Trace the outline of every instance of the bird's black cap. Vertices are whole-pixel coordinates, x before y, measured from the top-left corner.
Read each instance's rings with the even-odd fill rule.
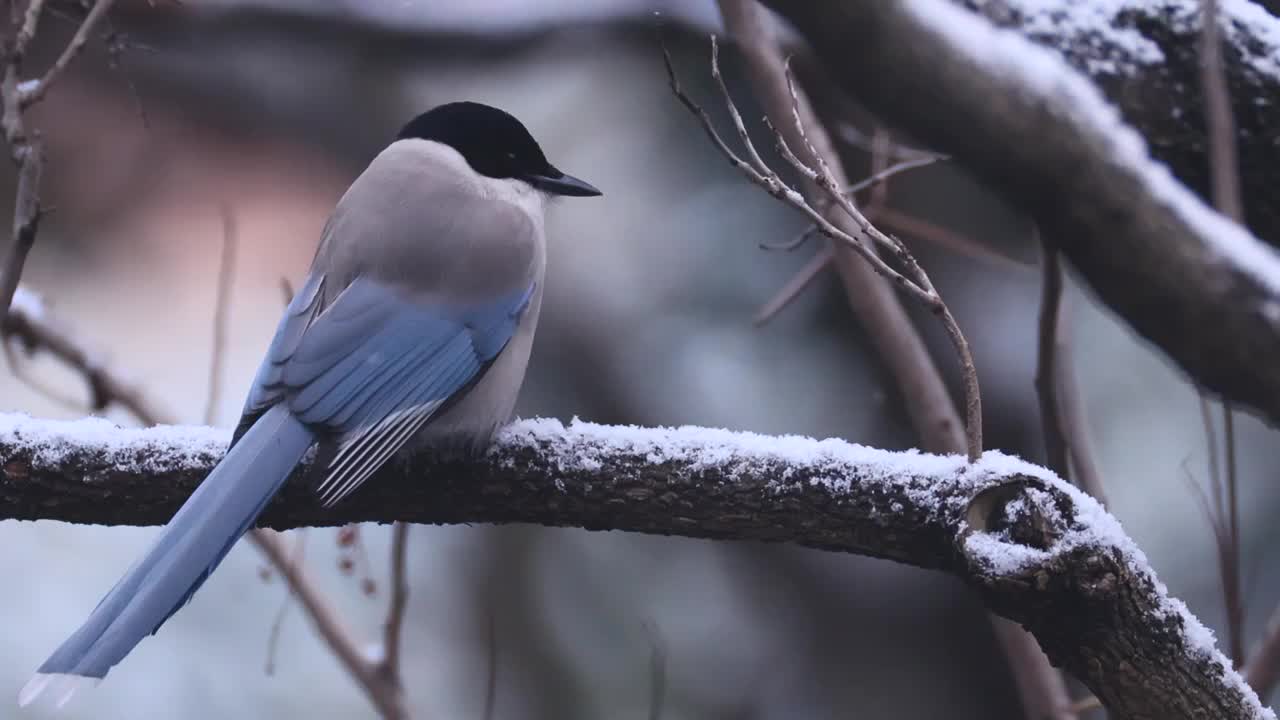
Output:
[[[396,139],[424,139],[448,145],[460,153],[474,171],[489,177],[521,179],[546,193],[571,196],[594,196],[603,194],[590,184],[566,174],[549,163],[539,145],[521,122],[503,110],[476,102],[462,101],[440,105],[414,118],[401,129]]]

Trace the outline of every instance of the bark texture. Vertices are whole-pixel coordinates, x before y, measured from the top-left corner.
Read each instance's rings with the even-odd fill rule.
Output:
[[[1273,718],[1215,648],[1208,632],[1164,588],[1119,525],[1095,501],[1038,467],[991,451],[972,466],[962,457],[879,451],[838,441],[767,437],[691,428],[668,431],[526,420],[507,429],[484,458],[472,461],[417,457],[387,468],[338,508],[324,511],[297,477],[269,507],[261,523],[275,528],[398,520],[419,523],[527,523],[714,539],[782,542],[872,556],[952,573],[974,586],[994,611],[1020,623],[1034,634],[1049,657],[1085,682],[1120,718]],[[49,422],[0,415],[0,517],[96,524],[158,524],[166,521],[220,457],[227,436],[216,431],[164,427],[140,430],[114,428],[104,421]]]

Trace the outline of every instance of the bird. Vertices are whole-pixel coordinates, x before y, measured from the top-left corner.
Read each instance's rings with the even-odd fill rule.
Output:
[[[192,597],[314,447],[315,453],[307,478],[321,506],[331,507],[351,494],[398,452],[426,448],[447,452],[475,452],[488,446],[496,430],[510,420],[525,373],[542,301],[546,261],[544,210],[558,196],[600,196],[599,189],[554,167],[525,126],[508,112],[475,101],[440,104],[412,118],[351,184],[325,223],[309,272],[285,310],[249,390],[228,451],[159,534],[147,551],[105,595],[83,624],[52,653],[18,695],[22,707],[48,692],[60,707],[81,684],[98,682],[146,637],[153,634]]]

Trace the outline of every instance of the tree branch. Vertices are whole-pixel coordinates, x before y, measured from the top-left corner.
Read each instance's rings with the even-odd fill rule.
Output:
[[[0,321],[0,341],[16,342],[29,352],[45,351],[56,357],[70,369],[80,374],[88,384],[91,410],[100,411],[116,403],[144,424],[156,424],[174,416],[158,406],[143,391],[141,387],[107,364],[102,356],[77,339],[49,310],[39,297],[19,286],[7,314]]]
[[[1050,657],[1086,683],[1119,718],[1273,718],[1214,647],[1211,635],[1161,585],[1131,540],[1095,501],[1043,469],[991,451],[974,465],[963,457],[886,452],[836,441],[769,437],[695,428],[639,429],[533,419],[504,429],[484,459],[469,463],[418,457],[387,467],[348,502],[326,512],[301,483],[290,483],[262,517],[263,525],[279,528],[371,521],[429,523],[519,522],[719,539],[778,541],[884,558],[955,574],[979,591],[990,608],[1030,629]],[[118,429],[97,418],[61,423],[0,414],[0,510],[6,517],[102,524],[155,524],[165,522],[221,456],[228,433],[204,428]]]
[[[1107,305],[1173,358],[1197,383],[1276,424],[1280,422],[1280,364],[1256,362],[1258,357],[1280,357],[1280,256],[1201,202],[1148,157],[1139,137],[1123,123],[1094,86],[1047,51],[941,0],[770,1],[808,37],[827,69],[876,116],[926,142],[981,178],[1013,205],[1027,210]],[[1017,148],[1018,152],[994,152],[992,148]]]
[[[1225,181],[1236,186],[1227,193],[1243,191],[1249,227],[1267,242],[1280,246],[1280,208],[1267,200],[1274,195],[1280,150],[1271,140],[1280,131],[1273,105],[1258,99],[1280,96],[1280,77],[1274,63],[1280,48],[1274,40],[1280,21],[1254,2],[1219,3],[1214,44],[1222,46],[1216,58],[1205,54],[1207,39],[1201,19],[1205,0],[1164,0],[1158,3],[1084,3],[1067,0],[1052,2],[1017,0],[952,0],[1043,46],[1051,48],[1075,69],[1089,76],[1129,123],[1145,137],[1153,155],[1208,203],[1213,197],[1213,187]],[[1211,159],[1218,142],[1206,114],[1220,114],[1224,101],[1240,132],[1233,136],[1242,160],[1235,182],[1215,177]],[[1206,86],[1196,92],[1207,72],[1226,79],[1217,89]]]

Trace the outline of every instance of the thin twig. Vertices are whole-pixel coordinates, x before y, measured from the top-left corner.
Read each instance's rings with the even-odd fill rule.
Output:
[[[1061,411],[1059,406],[1056,355],[1058,344],[1060,312],[1063,288],[1063,278],[1059,255],[1056,247],[1047,237],[1036,231],[1035,235],[1039,238],[1042,250],[1043,279],[1039,325],[1038,357],[1034,384],[1039,398],[1042,429],[1048,466],[1064,479],[1070,481],[1070,471],[1067,439],[1061,421]]]
[[[1207,124],[1213,202],[1218,211],[1240,224],[1245,222],[1236,146],[1236,129],[1220,43],[1220,31],[1217,0],[1201,0],[1201,76]],[[1243,632],[1245,613],[1241,591],[1241,558],[1234,431],[1234,425],[1230,403],[1225,401],[1222,406],[1226,463],[1225,488],[1226,515],[1219,518],[1225,524],[1225,547],[1220,547],[1224,598],[1226,606],[1229,642],[1234,663],[1238,666],[1244,661]]]
[[[16,57],[17,62],[21,61],[35,36],[44,6],[44,0],[29,0],[23,22],[16,36],[10,52],[11,58]],[[12,58],[9,62],[16,62]]]
[[[157,401],[147,396],[143,389],[106,364],[99,353],[90,349],[66,329],[39,298],[23,289],[19,289],[9,313],[0,323],[0,335],[20,342],[30,351],[46,351],[84,378],[89,389],[91,410],[101,411],[113,404],[119,405],[145,425],[175,422],[175,416],[160,408]]]
[[[21,24],[7,50],[0,82],[0,125],[12,159],[17,168],[17,187],[14,206],[10,244],[0,271],[0,320],[6,316],[22,276],[27,258],[34,245],[43,211],[39,191],[44,165],[44,146],[40,135],[26,126],[24,112],[43,97],[48,88],[80,52],[89,34],[115,0],[98,0],[82,22],[71,40],[41,81],[25,83],[22,78],[23,64],[28,47],[35,37],[44,2],[34,0],[28,6]]]
[[[1219,211],[1242,225],[1244,221],[1244,210],[1241,196],[1236,145],[1236,130],[1221,49],[1217,0],[1201,0],[1201,77],[1207,123],[1213,203]]]
[[[834,252],[829,246],[822,249],[793,275],[766,304],[762,306],[753,319],[753,325],[760,327],[768,322],[784,309],[808,287],[834,260]]]
[[[1213,529],[1218,541],[1221,542],[1224,528],[1220,523],[1226,516],[1222,489],[1224,485],[1219,457],[1217,434],[1213,419],[1213,410],[1210,399],[1206,391],[1201,388],[1198,390],[1201,418],[1206,439],[1207,467],[1211,498],[1213,502]]]
[[[1223,580],[1224,584],[1224,603],[1226,608],[1229,644],[1234,665],[1238,669],[1244,662],[1244,625],[1246,613],[1242,591],[1241,568],[1242,563],[1238,492],[1237,454],[1232,407],[1229,402],[1224,402],[1222,408],[1224,427],[1224,449],[1226,460],[1226,497],[1228,512],[1226,520],[1227,544],[1224,554]]]
[[[870,176],[851,185],[843,191],[847,194],[852,195],[865,190],[876,188],[883,185],[888,179],[911,170],[929,166],[945,160],[944,156],[926,156],[909,160],[900,161],[881,170],[875,171]]]
[[[1280,680],[1280,606],[1272,612],[1262,637],[1258,642],[1242,670],[1245,679],[1265,702]]]
[[[834,265],[855,320],[863,326],[875,352],[883,358],[885,368],[901,394],[908,415],[922,447],[936,452],[963,452],[965,447],[964,424],[934,360],[892,284],[854,250],[841,242],[826,239],[835,251]],[[829,158],[829,167],[841,188],[849,183],[828,132],[804,92],[790,93],[781,48],[772,23],[757,3],[738,0],[721,0],[720,5],[725,24],[737,43],[748,68],[748,75],[760,104],[786,134],[795,126],[787,120],[796,112],[802,116],[802,126],[808,129],[810,145]],[[827,194],[803,177],[799,183],[810,203],[837,227],[856,235],[853,221],[832,204]],[[794,137],[797,148],[803,144],[799,137]]]
[[[784,242],[775,243],[765,242],[760,243],[759,247],[764,250],[777,250],[789,252],[793,251],[803,246],[810,238],[819,233],[818,228],[812,225],[809,225],[792,239]]]
[[[497,705],[499,682],[499,648],[496,623],[496,616],[493,606],[488,604],[486,614],[486,647],[487,663],[486,684],[482,720],[494,720]]]
[[[409,524],[397,521],[393,526],[393,536],[391,552],[391,588],[389,606],[384,628],[384,653],[381,665],[381,670],[389,680],[398,686],[402,684],[400,673],[401,661],[401,636],[409,589],[407,581],[406,562],[406,552]]]
[[[847,144],[868,152],[874,152],[875,146],[875,134],[868,135],[849,122],[840,120],[832,123],[837,138]],[[926,157],[946,158],[947,156],[922,149],[914,148],[892,142],[890,157],[895,160],[903,160],[920,159]]]
[[[1213,503],[1209,516],[1218,558],[1218,567],[1227,621],[1228,649],[1234,665],[1239,668],[1244,662],[1243,626],[1245,614],[1241,585],[1241,560],[1240,553],[1234,422],[1229,406],[1224,405],[1223,412],[1224,427],[1223,434],[1225,469],[1219,465],[1218,437],[1213,422],[1213,409],[1206,392],[1200,388],[1200,404],[1208,451],[1209,481],[1209,495]]]
[[[1059,328],[1057,349],[1055,353],[1055,378],[1061,425],[1066,436],[1072,471],[1076,484],[1083,490],[1105,505],[1107,501],[1102,476],[1090,436],[1091,429],[1077,375],[1070,343],[1071,332],[1062,329],[1069,327],[1071,305],[1068,296],[1064,294],[1059,310]]]
[[[399,686],[389,681],[379,669],[363,655],[355,640],[338,619],[338,613],[302,572],[289,561],[288,554],[279,538],[266,532],[250,533],[249,538],[282,574],[324,640],[347,671],[358,683],[385,720],[402,720],[408,717],[403,694]]]
[[[269,676],[274,674],[280,638],[284,621],[295,599],[293,584],[286,582],[287,592],[281,603],[273,622],[269,633],[264,672]],[[289,562],[301,576],[305,548],[306,528],[300,528],[295,531],[295,539]]]
[[[234,277],[236,248],[238,241],[236,219],[230,207],[224,203],[219,207],[222,223],[222,239],[216,290],[211,355],[204,422],[208,425],[213,425],[222,392],[222,376],[227,340],[227,327],[231,290]]]
[[[57,59],[40,80],[34,83],[24,83],[19,99],[20,105],[24,109],[41,100],[52,85],[81,52],[94,28],[105,16],[116,0],[96,0],[95,4],[80,24],[71,40]]]
[[[957,254],[972,258],[1006,270],[1026,271],[1031,267],[1031,263],[1012,258],[985,245],[963,234],[920,218],[889,206],[876,207],[875,222],[892,230],[910,237],[932,243]]]
[[[893,149],[893,142],[889,132],[877,124],[873,133],[870,157],[871,162],[870,169],[872,177],[882,174],[890,167]],[[869,187],[872,191],[866,202],[868,218],[872,218],[878,210],[888,204],[889,196],[889,185],[886,179],[871,182],[868,177]],[[792,82],[789,86],[790,91],[795,92]],[[851,188],[847,191],[851,194],[858,192]]]
[[[667,652],[666,645],[656,623],[650,619],[645,621],[644,628],[651,647],[649,666],[651,681],[648,720],[661,720],[664,713],[667,690]]]

